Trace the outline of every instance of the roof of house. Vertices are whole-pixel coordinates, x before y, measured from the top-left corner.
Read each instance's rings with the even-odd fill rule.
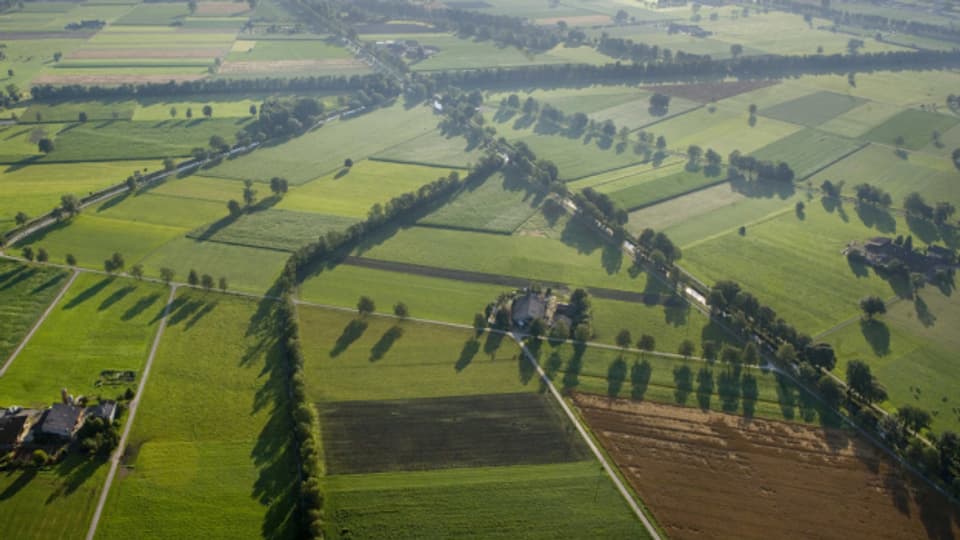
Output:
[[[893,242],[889,237],[876,237],[868,240],[865,244],[867,246],[872,246],[881,247],[889,245]]]
[[[93,406],[87,407],[86,412],[87,416],[92,416],[106,419],[112,421],[116,412],[116,402],[107,400]]]
[[[17,443],[26,423],[30,417],[23,415],[11,415],[0,418],[0,445],[12,445]]]
[[[516,321],[531,320],[544,317],[546,310],[546,299],[540,295],[529,293],[518,298],[514,301],[512,309],[513,319]]]
[[[83,414],[83,409],[77,406],[60,403],[56,403],[46,412],[40,426],[40,431],[47,434],[58,435],[64,437],[70,437],[75,433],[77,425]]]

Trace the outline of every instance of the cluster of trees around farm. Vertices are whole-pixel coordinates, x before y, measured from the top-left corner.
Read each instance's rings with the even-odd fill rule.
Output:
[[[930,221],[939,226],[960,227],[960,220],[951,225],[950,221],[956,213],[956,207],[948,201],[943,201],[932,204],[928,203],[920,193],[912,192],[904,198],[902,204],[903,208],[909,216]],[[894,203],[891,195],[881,188],[865,183],[854,186],[854,195],[858,204],[866,204],[886,208],[890,207]],[[826,197],[837,199],[841,198],[845,183],[841,181],[834,182],[827,179],[819,187]]]

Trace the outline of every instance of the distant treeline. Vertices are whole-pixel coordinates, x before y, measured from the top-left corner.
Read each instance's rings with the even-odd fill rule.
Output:
[[[36,100],[68,100],[131,97],[165,97],[179,95],[202,94],[293,92],[322,91],[340,92],[361,90],[370,94],[397,95],[401,89],[395,80],[380,74],[349,76],[316,76],[285,79],[279,78],[238,79],[232,80],[222,79],[140,84],[125,84],[117,86],[47,85],[38,85],[31,88],[31,95]]]
[[[856,26],[868,29],[917,35],[960,42],[960,29],[951,26],[926,23],[912,20],[896,19],[874,14],[856,13],[832,9],[829,0],[814,4],[796,0],[762,0],[760,5],[766,5],[778,9],[800,14],[830,19],[837,25]]]

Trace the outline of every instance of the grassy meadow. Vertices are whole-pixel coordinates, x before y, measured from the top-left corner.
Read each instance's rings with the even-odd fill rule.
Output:
[[[521,178],[509,177],[502,174],[496,174],[484,180],[481,184],[468,186],[441,208],[418,222],[423,225],[490,232],[495,233],[511,234],[531,217],[537,210],[544,197],[543,193],[529,184]]]
[[[0,381],[0,403],[28,406],[46,406],[60,399],[60,388],[67,388],[72,395],[114,397],[124,391],[126,386],[98,386],[101,370],[134,370],[139,377],[147,357],[166,298],[165,286],[89,274],[81,274]]]
[[[68,278],[68,273],[62,270],[46,267],[32,267],[9,261],[0,260],[0,363],[5,362],[13,351],[63,286]]]
[[[258,305],[256,300],[190,291],[180,293],[175,301],[131,435],[130,447],[110,496],[98,533],[99,538],[166,538],[202,535],[207,538],[261,538],[266,530],[274,538],[293,538],[297,525],[293,518],[296,469],[282,360],[266,320],[270,302]]]

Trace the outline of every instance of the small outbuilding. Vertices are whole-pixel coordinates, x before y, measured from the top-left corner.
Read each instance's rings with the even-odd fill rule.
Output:
[[[116,414],[116,402],[111,400],[106,400],[96,405],[88,407],[85,412],[85,416],[88,418],[99,418],[104,419],[107,423],[111,423],[114,421]]]

